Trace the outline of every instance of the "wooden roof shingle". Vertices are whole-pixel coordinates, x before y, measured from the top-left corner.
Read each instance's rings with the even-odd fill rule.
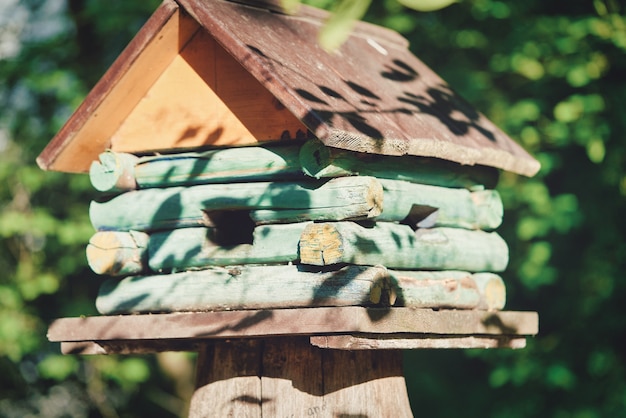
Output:
[[[137,153],[210,145],[242,145],[273,140],[285,140],[313,134],[328,146],[369,153],[434,157],[470,165],[486,165],[529,176],[538,172],[539,163],[514,141],[457,95],[444,81],[409,51],[407,41],[395,32],[363,22],[357,24],[349,39],[334,53],[325,52],[317,43],[317,33],[328,16],[327,12],[304,6],[294,16],[223,0],[165,0],[39,157],[38,162],[43,169],[83,173],[106,148]]]

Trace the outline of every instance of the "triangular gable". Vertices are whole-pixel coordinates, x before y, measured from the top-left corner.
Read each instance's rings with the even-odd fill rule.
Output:
[[[415,155],[441,158],[464,164],[483,164],[526,175],[534,175],[539,168],[538,162],[488,120],[464,102],[433,72],[409,52],[406,40],[394,32],[365,23],[359,23],[348,41],[336,53],[328,54],[317,44],[317,34],[328,13],[304,6],[293,16],[221,0],[179,0],[179,4],[166,0],[148,22],[38,159],[41,167],[63,171],[85,171],[100,152],[107,148],[123,151],[140,152],[208,145],[237,145],[305,136],[306,128],[327,145],[351,150],[392,155]]]

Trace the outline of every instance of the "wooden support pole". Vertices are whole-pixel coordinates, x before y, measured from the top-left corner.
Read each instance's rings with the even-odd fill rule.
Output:
[[[197,387],[191,401],[189,417],[193,418],[204,417],[301,417],[305,416],[324,417],[412,417],[404,378],[402,372],[402,356],[400,350],[363,350],[359,351],[327,350],[312,346],[306,337],[290,337],[259,340],[248,340],[229,342],[220,341],[206,346],[200,351],[197,366]]]

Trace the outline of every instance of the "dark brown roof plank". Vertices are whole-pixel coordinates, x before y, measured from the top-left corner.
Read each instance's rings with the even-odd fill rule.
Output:
[[[215,38],[232,55],[327,145],[356,151],[392,155],[415,155],[443,158],[463,164],[483,164],[531,176],[540,168],[538,162],[481,114],[468,105],[448,87],[446,83],[411,53],[404,38],[388,30],[364,23],[357,24],[351,37],[336,53],[327,53],[314,40],[328,13],[302,5],[297,15],[284,15],[257,8],[220,0],[210,1],[178,0]]]

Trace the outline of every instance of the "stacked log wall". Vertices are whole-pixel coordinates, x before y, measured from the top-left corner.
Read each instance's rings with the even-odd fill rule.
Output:
[[[95,188],[104,194],[90,205],[90,218],[97,231],[86,248],[89,264],[96,273],[113,277],[103,283],[96,304],[102,314],[123,313],[278,308],[317,306],[402,306],[436,308],[497,310],[504,307],[506,292],[501,278],[496,273],[504,270],[508,261],[508,247],[495,231],[502,221],[502,203],[496,191],[485,187],[494,185],[494,170],[486,167],[466,167],[435,159],[370,155],[327,148],[314,139],[303,144],[266,147],[231,148],[156,156],[138,156],[106,152],[91,166],[90,177]]]

